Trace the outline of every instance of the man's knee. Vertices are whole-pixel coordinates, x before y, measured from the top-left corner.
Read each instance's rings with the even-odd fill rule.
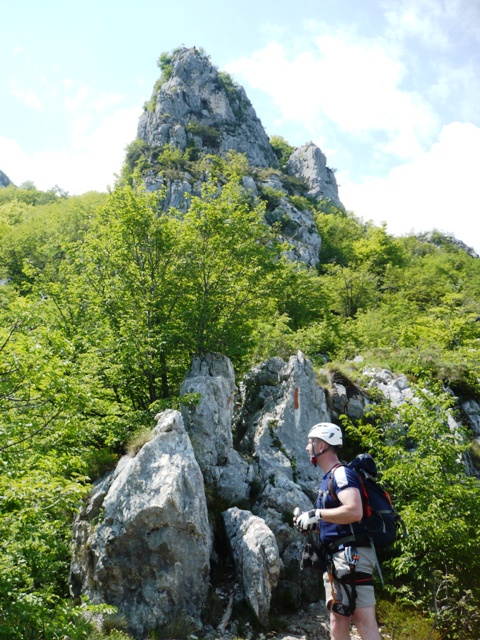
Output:
[[[375,613],[375,606],[367,607],[357,608],[354,613],[353,618],[354,623],[362,639],[367,640],[381,640],[381,636],[379,631]]]
[[[330,622],[331,640],[349,640],[350,636],[351,617],[343,616],[332,611],[330,613]]]

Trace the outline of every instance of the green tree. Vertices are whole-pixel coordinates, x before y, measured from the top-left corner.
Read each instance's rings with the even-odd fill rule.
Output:
[[[59,320],[85,353],[101,352],[96,372],[121,402],[125,401],[138,410],[147,410],[150,405],[175,393],[194,354],[221,351],[239,363],[246,358],[252,343],[252,330],[256,322],[270,314],[272,307],[272,278],[281,270],[280,251],[269,228],[263,221],[263,205],[252,206],[237,177],[233,177],[220,191],[216,180],[206,184],[200,197],[192,197],[189,213],[183,215],[173,209],[166,213],[158,213],[162,194],[151,194],[126,186],[118,188],[112,193],[84,241],[72,246],[58,282],[41,285],[57,308]]]
[[[364,237],[368,226],[364,223],[352,213],[338,208],[329,203],[323,202],[319,204],[315,213],[315,221],[322,240],[320,271],[323,270],[324,265],[331,263],[335,263],[343,266],[347,266],[353,261],[355,253],[353,246],[354,242]]]
[[[359,310],[367,308],[375,303],[379,299],[378,288],[378,277],[367,268],[362,266],[358,268],[343,266],[335,264],[324,265],[324,270],[325,274],[322,278],[322,288],[330,295],[332,311],[338,313],[347,318],[353,318]]]
[[[365,267],[371,272],[379,277],[383,277],[388,266],[401,266],[405,258],[402,246],[400,242],[396,240],[386,232],[386,223],[379,227],[371,226],[367,229],[366,234],[352,243],[352,249],[354,253],[354,260],[357,265]]]

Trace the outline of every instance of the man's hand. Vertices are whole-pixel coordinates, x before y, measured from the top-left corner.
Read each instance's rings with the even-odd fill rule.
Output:
[[[301,514],[294,518],[294,526],[298,529],[302,531],[310,531],[316,529],[316,523],[321,519],[320,510],[318,509],[302,512]]]

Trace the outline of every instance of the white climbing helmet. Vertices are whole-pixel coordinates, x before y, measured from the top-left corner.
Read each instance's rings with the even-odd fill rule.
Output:
[[[313,426],[308,434],[308,438],[319,438],[332,445],[341,447],[343,444],[343,438],[341,428],[333,423],[326,422],[322,422]]]

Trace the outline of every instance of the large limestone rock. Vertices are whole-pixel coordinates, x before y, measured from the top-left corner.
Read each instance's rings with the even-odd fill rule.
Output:
[[[193,443],[196,457],[202,469],[214,465],[225,464],[229,451],[232,447],[232,432],[231,428],[236,387],[233,366],[228,358],[220,354],[207,354],[206,356],[193,358],[191,367],[181,387],[180,393],[182,397],[187,394],[200,394],[200,399],[196,405],[182,406],[182,416]]]
[[[233,503],[247,499],[250,492],[250,485],[253,478],[253,471],[233,447],[232,422],[236,384],[232,364],[228,358],[220,354],[207,354],[206,356],[193,358],[191,367],[180,389],[180,395],[197,394],[201,397],[196,405],[182,406],[182,413],[185,425],[190,435],[196,458],[204,475],[205,481],[208,485],[215,487],[222,497]]]
[[[73,595],[85,594],[95,603],[105,602],[116,606],[126,618],[135,637],[144,638],[150,630],[160,627],[181,616],[200,625],[200,617],[206,603],[212,542],[202,475],[179,412],[170,410],[159,415],[152,440],[143,446],[134,458],[124,457],[115,471],[97,485],[89,503],[79,516],[74,526],[71,574],[71,588]]]
[[[338,207],[344,208],[338,197],[338,188],[334,172],[326,166],[326,158],[318,146],[310,142],[296,149],[289,159],[287,165],[287,170],[289,174],[304,179],[307,183],[309,187],[308,195],[320,199],[328,199]]]
[[[309,430],[316,423],[330,420],[330,416],[325,391],[318,386],[312,364],[299,351],[296,356],[292,356],[287,364],[280,358],[273,359],[253,370],[244,380],[241,386],[242,402],[242,412],[239,418],[238,429],[243,432],[242,449],[249,451],[255,457],[261,477],[271,485],[276,486],[278,477],[282,476],[295,483],[304,491],[310,493],[316,490],[318,483],[318,472],[311,464],[305,450]]]
[[[278,161],[271,147],[268,137],[243,88],[235,84],[224,74],[220,74],[210,61],[209,57],[194,47],[178,49],[172,56],[170,77],[155,89],[152,99],[154,106],[153,111],[146,109],[139,122],[137,136],[152,145],[159,146],[170,144],[184,151],[189,145],[215,153],[225,153],[232,150],[246,154],[251,165],[278,167]]]
[[[224,512],[223,517],[227,534],[231,545],[238,581],[242,588],[245,598],[261,623],[266,626],[268,622],[272,592],[278,581],[282,565],[275,536],[262,519],[249,512],[234,507]]]
[[[196,405],[182,406],[182,414],[187,429],[190,435],[197,460],[205,478],[206,483],[215,487],[223,497],[232,502],[248,499],[252,477],[252,470],[233,447],[232,424],[236,386],[233,367],[229,359],[221,354],[207,354],[206,356],[193,358],[190,370],[182,384],[180,392],[182,396],[188,394],[197,394],[201,397]]]
[[[247,375],[240,386],[242,397],[242,409],[238,417],[237,428],[241,437],[241,450],[252,455],[258,487],[258,495],[252,511],[262,518],[275,535],[281,555],[293,544],[297,542],[300,534],[292,527],[292,513],[297,506],[303,511],[311,508],[321,480],[321,474],[318,468],[313,466],[305,449],[309,430],[316,423],[330,419],[325,392],[317,384],[311,363],[299,351],[297,356],[292,356],[288,363],[279,358],[275,358],[263,364]]]

